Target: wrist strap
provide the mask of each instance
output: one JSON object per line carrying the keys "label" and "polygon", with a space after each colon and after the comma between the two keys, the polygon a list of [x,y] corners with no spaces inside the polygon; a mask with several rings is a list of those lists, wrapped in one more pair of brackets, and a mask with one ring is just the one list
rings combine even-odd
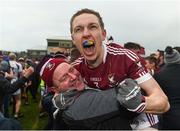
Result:
{"label": "wrist strap", "polygon": [[127,109],[130,111],[140,113],[144,111],[146,107],[145,96],[142,95],[141,101],[142,100],[141,104],[135,109]]}

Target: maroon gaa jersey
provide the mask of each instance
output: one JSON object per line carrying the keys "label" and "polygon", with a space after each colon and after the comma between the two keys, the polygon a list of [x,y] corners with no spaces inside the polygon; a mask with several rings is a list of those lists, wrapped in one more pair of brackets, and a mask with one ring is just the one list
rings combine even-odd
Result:
{"label": "maroon gaa jersey", "polygon": [[122,81],[126,78],[131,78],[137,81],[138,83],[139,84],[151,78],[152,77],[147,71],[141,63],[141,61],[139,57],[133,52],[120,46],[120,45],[112,43],[107,45],[103,43],[104,53],[103,63],[98,66],[97,68],[92,68],[94,69],[89,68],[87,63],[83,56],[81,57],[74,62],[73,64],[75,68],[79,71],[84,79],[84,82],[89,86],[94,88],[98,88],[102,90],[104,90],[113,87],[117,82],[121,82]]}

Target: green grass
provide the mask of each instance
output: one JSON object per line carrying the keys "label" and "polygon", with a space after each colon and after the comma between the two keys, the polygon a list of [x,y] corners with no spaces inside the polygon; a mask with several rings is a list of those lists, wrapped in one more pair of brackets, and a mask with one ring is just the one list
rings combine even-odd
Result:
{"label": "green grass", "polygon": [[[18,118],[18,119],[20,122],[22,126],[23,130],[43,130],[45,126],[47,123],[47,115],[43,117],[39,117],[39,113],[38,104],[39,104],[38,102],[34,102],[31,98],[31,96],[29,96],[30,100],[29,101],[29,105],[25,105],[24,102],[23,98],[22,100],[21,109],[19,110],[23,113],[23,117]],[[38,97],[39,99],[39,96]]]}

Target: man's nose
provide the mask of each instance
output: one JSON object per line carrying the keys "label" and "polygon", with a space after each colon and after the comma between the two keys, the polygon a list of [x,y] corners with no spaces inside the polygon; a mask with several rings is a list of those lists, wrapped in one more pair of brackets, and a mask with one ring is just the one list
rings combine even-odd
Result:
{"label": "man's nose", "polygon": [[90,34],[90,32],[88,28],[84,28],[83,33],[84,36],[89,36]]}

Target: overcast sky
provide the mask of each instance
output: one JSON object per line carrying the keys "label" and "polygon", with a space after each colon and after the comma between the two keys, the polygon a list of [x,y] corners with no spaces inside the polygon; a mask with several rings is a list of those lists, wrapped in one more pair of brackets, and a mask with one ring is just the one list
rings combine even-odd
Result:
{"label": "overcast sky", "polygon": [[180,46],[180,0],[0,0],[0,50],[22,51],[26,51],[28,49],[39,47],[39,46],[46,47],[47,43],[46,39],[49,38],[59,36],[70,36],[69,27],[69,21],[72,15],[78,10],[82,8],[89,8],[94,9],[100,12],[103,18],[108,35],[112,35],[117,43],[122,44],[129,41],[133,41],[141,44],[147,49],[152,51],[158,49],[164,49],[168,45],[176,46]]}

